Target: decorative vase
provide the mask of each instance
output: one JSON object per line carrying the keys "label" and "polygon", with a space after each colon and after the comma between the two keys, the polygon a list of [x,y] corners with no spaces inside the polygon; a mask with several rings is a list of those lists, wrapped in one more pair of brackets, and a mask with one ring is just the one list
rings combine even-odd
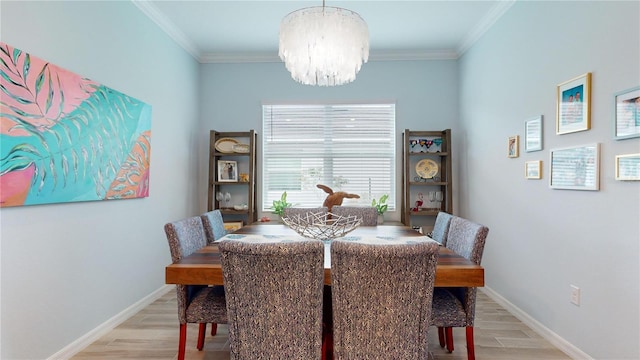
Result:
{"label": "decorative vase", "polygon": [[379,214],[377,220],[377,224],[379,225],[384,223],[384,218],[382,214]]}

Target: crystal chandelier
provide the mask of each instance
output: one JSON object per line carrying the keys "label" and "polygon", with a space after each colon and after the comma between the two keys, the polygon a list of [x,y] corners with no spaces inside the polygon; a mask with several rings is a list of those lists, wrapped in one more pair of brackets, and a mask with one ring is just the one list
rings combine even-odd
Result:
{"label": "crystal chandelier", "polygon": [[281,22],[279,34],[279,56],[283,60],[293,79],[303,84],[325,86],[331,86],[340,85],[354,81],[363,63],[368,62],[369,50],[369,34],[366,22],[355,12],[345,9],[333,7],[324,7],[324,0],[322,6],[304,8],[288,14]]}

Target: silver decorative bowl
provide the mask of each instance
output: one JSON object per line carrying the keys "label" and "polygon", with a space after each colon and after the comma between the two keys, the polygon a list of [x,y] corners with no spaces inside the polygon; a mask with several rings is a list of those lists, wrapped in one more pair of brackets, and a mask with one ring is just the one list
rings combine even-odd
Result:
{"label": "silver decorative bowl", "polygon": [[336,215],[329,212],[322,212],[316,213],[308,212],[310,213],[292,215],[288,217],[283,216],[282,221],[288,226],[302,236],[308,238],[320,240],[330,240],[344,236],[355,229],[362,224],[362,217],[354,216],[353,215],[345,216]]}

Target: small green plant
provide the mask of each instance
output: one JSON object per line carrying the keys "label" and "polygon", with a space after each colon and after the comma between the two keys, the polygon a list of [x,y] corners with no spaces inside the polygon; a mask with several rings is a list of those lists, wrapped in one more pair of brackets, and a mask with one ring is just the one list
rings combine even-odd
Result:
{"label": "small green plant", "polygon": [[375,201],[377,200],[374,198],[371,205],[376,208],[377,211],[379,215],[385,214],[383,213],[387,211],[388,207],[386,203],[388,196],[387,194],[381,196],[379,200]]}
{"label": "small green plant", "polygon": [[286,190],[281,196],[280,200],[274,200],[271,209],[272,209],[274,213],[278,214],[279,216],[283,216],[284,212],[284,208],[291,207],[293,204],[287,202],[286,197],[287,199],[287,195]]}

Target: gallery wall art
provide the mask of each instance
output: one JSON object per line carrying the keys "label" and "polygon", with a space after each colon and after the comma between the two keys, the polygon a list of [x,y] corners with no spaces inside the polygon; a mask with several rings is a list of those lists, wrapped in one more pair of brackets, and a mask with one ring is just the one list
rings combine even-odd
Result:
{"label": "gallery wall art", "polygon": [[149,193],[149,182],[151,131],[151,106],[134,98],[62,68],[0,41],[0,207],[147,197]]}

